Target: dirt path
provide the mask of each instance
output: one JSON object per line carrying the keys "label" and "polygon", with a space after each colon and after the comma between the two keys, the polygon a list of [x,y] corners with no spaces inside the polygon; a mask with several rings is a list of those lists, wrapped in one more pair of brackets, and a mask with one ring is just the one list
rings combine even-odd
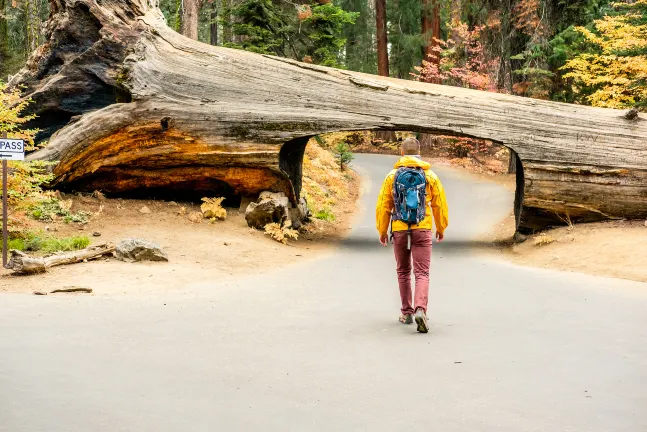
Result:
{"label": "dirt path", "polygon": [[[129,237],[143,238],[159,244],[169,255],[169,263],[126,263],[112,259],[51,268],[47,274],[26,277],[14,276],[8,271],[0,270],[0,291],[18,292],[49,291],[71,285],[89,287],[98,295],[151,293],[163,290],[179,290],[188,282],[217,281],[233,276],[253,274],[314,258],[329,252],[349,227],[355,200],[337,207],[338,219],[333,223],[315,220],[298,241],[285,245],[275,242],[262,232],[248,228],[243,214],[236,209],[228,209],[227,221],[211,223],[206,219],[194,224],[187,215],[199,210],[196,204],[159,201],[112,199],[101,201],[85,195],[74,199],[73,210],[85,210],[96,214],[87,225],[32,223],[35,230],[56,230],[56,236],[87,235],[94,242],[116,242]],[[145,207],[151,212],[145,214],[140,211]],[[102,234],[94,238],[94,232]]]}

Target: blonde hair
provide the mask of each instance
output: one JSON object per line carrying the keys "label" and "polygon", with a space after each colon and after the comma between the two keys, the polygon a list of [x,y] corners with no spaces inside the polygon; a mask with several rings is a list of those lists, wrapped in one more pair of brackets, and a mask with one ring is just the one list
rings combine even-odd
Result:
{"label": "blonde hair", "polygon": [[401,148],[404,155],[420,155],[420,142],[415,138],[406,138],[402,143]]}

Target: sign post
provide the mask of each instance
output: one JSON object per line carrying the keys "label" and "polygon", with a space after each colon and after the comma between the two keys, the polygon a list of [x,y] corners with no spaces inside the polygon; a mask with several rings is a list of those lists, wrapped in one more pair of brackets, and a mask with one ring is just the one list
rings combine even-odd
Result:
{"label": "sign post", "polygon": [[8,139],[5,131],[0,140],[0,160],[2,160],[2,205],[3,209],[2,214],[2,245],[3,267],[6,267],[8,259],[8,209],[7,197],[8,193],[8,173],[7,160],[24,160],[24,140],[16,139]]}

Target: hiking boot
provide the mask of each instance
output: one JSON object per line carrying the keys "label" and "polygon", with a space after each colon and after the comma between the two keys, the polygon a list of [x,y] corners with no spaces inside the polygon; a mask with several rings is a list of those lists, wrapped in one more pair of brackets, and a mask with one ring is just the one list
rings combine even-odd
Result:
{"label": "hiking boot", "polygon": [[423,333],[428,333],[429,330],[428,319],[424,310],[420,308],[416,311],[415,318],[415,320],[417,324],[417,331]]}
{"label": "hiking boot", "polygon": [[399,319],[399,323],[400,322],[408,325],[413,323],[413,314],[401,314]]}

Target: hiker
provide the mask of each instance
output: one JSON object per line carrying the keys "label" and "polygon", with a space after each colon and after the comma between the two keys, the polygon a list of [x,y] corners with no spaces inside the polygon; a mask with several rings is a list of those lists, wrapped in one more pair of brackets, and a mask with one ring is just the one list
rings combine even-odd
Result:
{"label": "hiker", "polygon": [[[376,223],[380,242],[385,248],[388,244],[388,232],[390,228],[397,268],[398,281],[402,305],[399,321],[405,324],[413,324],[414,314],[418,332],[427,333],[429,329],[427,314],[429,283],[429,274],[432,245],[432,212],[436,227],[436,240],[443,241],[444,232],[448,224],[448,212],[444,190],[439,178],[430,168],[430,164],[422,160],[420,154],[420,144],[416,138],[408,138],[402,142],[401,151],[402,158],[395,164],[395,169],[390,172],[383,183],[378,199],[376,211]],[[414,306],[412,300],[411,278],[412,262],[415,280]]]}

